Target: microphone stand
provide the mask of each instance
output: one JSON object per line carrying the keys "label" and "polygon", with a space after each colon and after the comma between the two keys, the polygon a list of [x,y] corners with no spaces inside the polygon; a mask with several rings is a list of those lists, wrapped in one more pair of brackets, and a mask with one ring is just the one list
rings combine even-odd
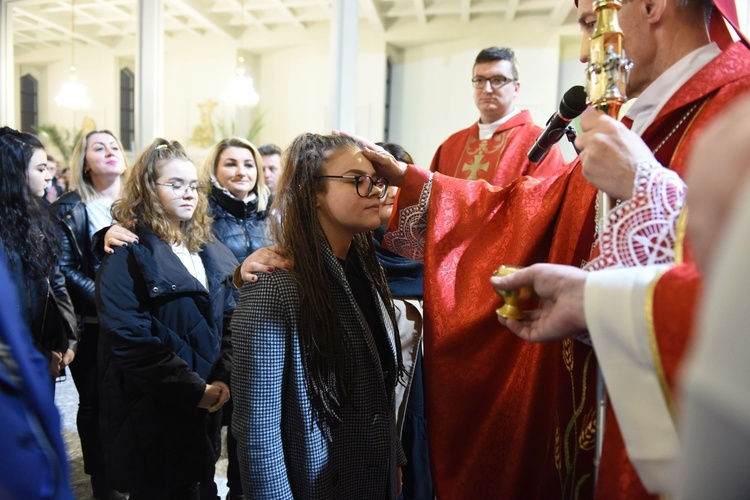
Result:
{"label": "microphone stand", "polygon": [[571,126],[570,125],[565,128],[564,132],[567,139],[570,143],[574,149],[576,153],[576,155],[580,155],[580,150],[575,146],[574,142],[577,136],[575,129]]}

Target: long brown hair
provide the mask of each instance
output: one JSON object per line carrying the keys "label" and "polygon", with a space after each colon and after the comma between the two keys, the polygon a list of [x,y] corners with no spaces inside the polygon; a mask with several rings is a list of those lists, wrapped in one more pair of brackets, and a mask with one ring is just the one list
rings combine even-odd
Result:
{"label": "long brown hair", "polygon": [[161,167],[168,162],[174,160],[191,161],[180,143],[176,141],[171,142],[158,137],[139,156],[123,188],[122,200],[114,203],[112,209],[113,218],[124,226],[131,229],[137,225],[149,227],[162,240],[169,244],[178,243],[184,244],[190,252],[199,252],[202,244],[214,240],[210,225],[212,220],[207,213],[207,198],[200,190],[196,193],[197,204],[193,217],[188,221],[182,222],[179,230],[175,229],[158,197],[155,183]]}
{"label": "long brown hair", "polygon": [[[297,137],[284,155],[284,163],[274,204],[279,216],[271,219],[272,229],[277,240],[294,264],[294,274],[300,289],[299,331],[303,366],[307,381],[308,393],[318,425],[330,440],[330,427],[339,420],[336,411],[346,397],[346,382],[342,372],[344,361],[350,357],[348,342],[334,308],[332,282],[325,265],[323,250],[325,234],[317,216],[317,198],[318,188],[315,177],[328,159],[345,149],[361,149],[361,145],[350,137],[326,136],[306,133]],[[394,307],[384,272],[376,257],[371,232],[356,234],[353,242],[363,266],[372,277],[376,290],[386,306],[389,318],[395,330],[396,326]],[[399,336],[397,332],[395,336],[398,370],[403,371]]]}

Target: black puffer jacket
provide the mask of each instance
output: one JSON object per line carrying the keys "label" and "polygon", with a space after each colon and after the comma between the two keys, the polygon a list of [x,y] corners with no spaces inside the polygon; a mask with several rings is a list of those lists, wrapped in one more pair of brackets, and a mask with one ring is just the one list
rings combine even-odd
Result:
{"label": "black puffer jacket", "polygon": [[257,200],[246,203],[236,199],[219,190],[214,188],[209,196],[209,205],[211,214],[214,219],[212,228],[217,239],[230,249],[240,263],[248,256],[259,249],[272,244],[270,238],[268,230],[269,215],[267,210],[258,212],[257,207]]}
{"label": "black puffer jacket", "polygon": [[77,314],[83,316],[96,317],[96,311],[94,301],[94,280],[99,261],[92,250],[88,227],[89,223],[85,205],[77,191],[72,191],[57,199],[50,207],[50,211],[61,223],[61,245],[62,249],[59,261],[60,268],[65,277],[67,287]]}
{"label": "black puffer jacket", "polygon": [[104,258],[97,274],[96,298],[101,328],[99,359],[101,378],[101,430],[107,452],[105,460],[115,488],[122,491],[135,491],[154,488],[168,488],[189,484],[200,478],[207,464],[215,459],[207,428],[208,411],[197,407],[207,383],[220,380],[228,384],[231,367],[231,340],[227,325],[235,304],[231,291],[231,275],[238,264],[228,249],[220,243],[207,244],[200,254],[207,275],[208,291],[191,275],[169,246],[149,230],[138,229],[139,244],[117,249]]}

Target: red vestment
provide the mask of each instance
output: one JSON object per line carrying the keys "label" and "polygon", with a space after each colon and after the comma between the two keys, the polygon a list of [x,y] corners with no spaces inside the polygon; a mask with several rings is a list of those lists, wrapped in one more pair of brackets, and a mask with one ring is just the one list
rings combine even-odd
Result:
{"label": "red vestment", "polygon": [[[593,495],[593,442],[596,366],[590,348],[572,340],[535,345],[520,340],[497,323],[494,310],[502,303],[487,281],[499,264],[525,266],[539,261],[578,266],[589,257],[594,237],[595,189],[584,180],[577,160],[559,175],[541,180],[521,178],[502,189],[479,182],[468,183],[435,173],[432,183],[424,248],[425,370],[429,440],[434,482],[438,498],[587,498]],[[750,89],[750,53],[742,44],[734,44],[689,80],[666,105],[642,137],[653,148],[660,163],[681,172],[690,145],[708,122],[739,94]],[[607,422],[598,489],[601,498],[635,498],[646,495],[627,459],[611,410]],[[389,229],[394,230],[403,209],[417,204],[428,173],[409,166]],[[656,289],[654,309],[655,326],[669,324],[669,310],[660,305],[663,296],[674,302],[675,290],[688,293],[688,287],[676,288],[682,276]],[[670,334],[687,338],[689,327],[672,328]],[[685,339],[671,344],[684,347]],[[696,101],[699,105],[683,119]],[[670,344],[659,340],[660,347]]]}
{"label": "red vestment", "polygon": [[[535,345],[519,339],[498,324],[494,310],[502,303],[487,281],[499,264],[524,265],[543,261],[578,264],[588,257],[594,237],[594,189],[583,179],[578,163],[566,167],[564,175],[540,180],[523,176],[502,189],[480,181],[467,182],[435,173],[430,199],[428,229],[424,258],[425,268],[425,372],[429,441],[434,484],[438,498],[552,498],[569,497],[590,498],[593,491],[593,456],[595,439],[595,364],[591,348],[572,340]],[[410,166],[398,202],[413,205],[429,173]]]}
{"label": "red vestment", "polygon": [[484,180],[495,186],[504,186],[519,177],[526,175],[542,178],[557,174],[565,165],[559,146],[552,147],[546,157],[539,164],[530,162],[526,156],[543,129],[533,123],[530,113],[525,109],[496,128],[491,139],[483,140],[478,139],[479,128],[477,123],[452,135],[442,143],[434,155],[430,169],[455,178],[470,180]]}
{"label": "red vestment", "polygon": [[[654,122],[643,134],[644,140],[652,147],[660,143],[692,106],[698,102],[697,108],[656,154],[660,163],[673,169],[684,178],[684,169],[687,158],[696,139],[709,124],[737,98],[750,90],[750,50],[741,43],[735,43],[719,55],[679,89],[661,111]],[[700,287],[700,276],[692,260],[690,253],[686,252],[683,263],[672,267],[655,282],[652,304],[653,318],[652,330],[658,347],[658,364],[663,368],[663,381],[672,391],[692,330],[693,314]],[[619,499],[657,498],[646,492],[630,462],[611,407],[606,420],[604,445],[597,487],[597,498]]]}

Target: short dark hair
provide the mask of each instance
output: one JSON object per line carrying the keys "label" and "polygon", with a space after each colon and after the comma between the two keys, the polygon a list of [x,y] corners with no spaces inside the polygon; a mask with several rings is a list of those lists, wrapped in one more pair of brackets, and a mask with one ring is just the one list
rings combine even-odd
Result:
{"label": "short dark hair", "polygon": [[258,152],[259,152],[261,156],[281,155],[282,153],[280,148],[274,144],[268,143],[258,148]]}
{"label": "short dark hair", "polygon": [[512,78],[517,81],[519,77],[518,66],[514,51],[510,48],[506,47],[493,47],[482,49],[476,57],[472,71],[477,64],[498,61],[504,60],[510,62],[512,67]]}

